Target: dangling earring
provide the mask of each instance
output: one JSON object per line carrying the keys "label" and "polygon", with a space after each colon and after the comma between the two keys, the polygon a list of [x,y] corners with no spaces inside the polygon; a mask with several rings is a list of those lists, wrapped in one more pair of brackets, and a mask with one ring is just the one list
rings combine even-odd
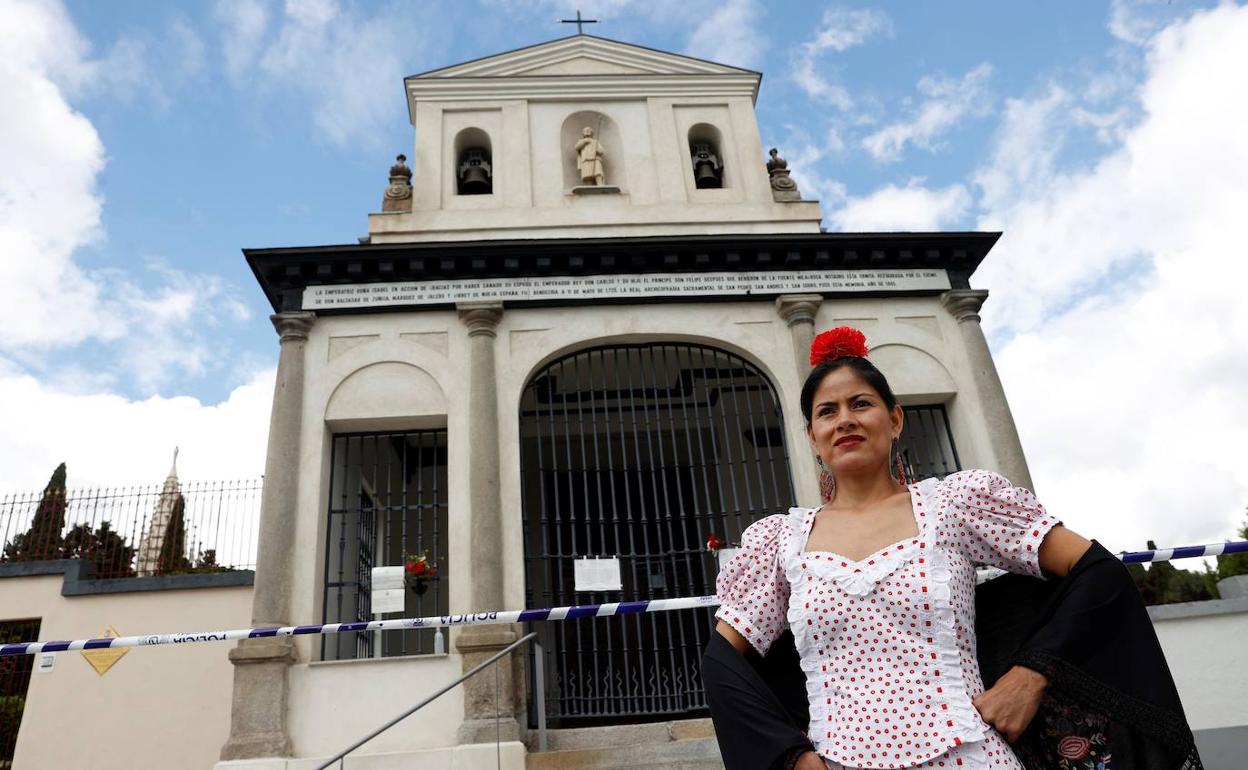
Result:
{"label": "dangling earring", "polygon": [[819,482],[821,498],[825,503],[831,500],[835,490],[834,479],[830,471],[823,463],[822,458],[817,455],[816,460],[821,469]]}
{"label": "dangling earring", "polygon": [[891,454],[893,461],[890,469],[890,473],[898,482],[902,486],[907,486],[907,480],[902,453],[901,453],[898,439],[894,438],[892,444]]}

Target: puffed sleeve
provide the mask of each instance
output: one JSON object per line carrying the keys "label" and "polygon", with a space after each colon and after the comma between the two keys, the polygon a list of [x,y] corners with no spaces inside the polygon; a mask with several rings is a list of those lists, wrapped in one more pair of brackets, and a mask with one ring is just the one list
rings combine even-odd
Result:
{"label": "puffed sleeve", "polygon": [[772,643],[786,628],[789,591],[780,556],[781,536],[787,525],[785,515],[776,514],[754,522],[743,533],[739,552],[724,565],[717,578],[717,595],[721,602],[715,616],[732,626],[761,654],[765,654]]}
{"label": "puffed sleeve", "polygon": [[1039,546],[1052,527],[1062,523],[1046,511],[1030,490],[1012,485],[1007,479],[991,471],[973,470],[950,475],[942,482],[944,503],[943,519],[947,537],[951,545],[964,553],[975,564],[995,567],[1014,573],[1043,578],[1039,565]]}

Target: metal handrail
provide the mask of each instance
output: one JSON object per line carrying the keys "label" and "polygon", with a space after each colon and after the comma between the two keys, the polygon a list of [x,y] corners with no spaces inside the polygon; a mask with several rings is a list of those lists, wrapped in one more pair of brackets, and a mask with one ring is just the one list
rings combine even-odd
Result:
{"label": "metal handrail", "polygon": [[537,632],[530,632],[510,645],[409,709],[334,756],[323,764],[318,766],[315,770],[325,770],[335,763],[343,760],[345,756],[366,743],[473,676],[494,664],[520,646],[537,638]]}

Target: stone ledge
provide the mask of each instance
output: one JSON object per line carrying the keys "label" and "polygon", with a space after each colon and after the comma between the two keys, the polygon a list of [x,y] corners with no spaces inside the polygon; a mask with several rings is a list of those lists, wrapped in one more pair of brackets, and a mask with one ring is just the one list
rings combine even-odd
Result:
{"label": "stone ledge", "polygon": [[1210,600],[1149,606],[1146,608],[1152,621],[1168,620],[1248,612],[1248,597],[1241,598]]}
{"label": "stone ledge", "polygon": [[[709,717],[658,722],[601,726],[593,727],[552,729],[547,731],[547,752],[582,751],[664,744],[683,741],[713,739],[715,735],[713,726]],[[531,729],[526,732],[525,739],[530,751],[536,752],[539,739],[538,730]]]}
{"label": "stone ledge", "polygon": [[134,592],[253,586],[255,573],[251,570],[239,570],[209,573],[195,573],[123,578],[93,578],[94,564],[80,559],[62,559],[45,561],[11,562],[0,564],[0,579],[46,575],[63,574],[62,595],[67,597]]}
{"label": "stone ledge", "polygon": [[236,665],[242,665],[273,662],[292,663],[296,661],[294,648],[293,637],[269,637],[241,640],[239,644],[229,650],[228,657],[230,661]]}

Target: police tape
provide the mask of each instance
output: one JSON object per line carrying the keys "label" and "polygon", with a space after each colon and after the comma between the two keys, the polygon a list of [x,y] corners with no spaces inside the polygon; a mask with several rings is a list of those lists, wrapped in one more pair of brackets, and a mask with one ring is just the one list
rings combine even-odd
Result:
{"label": "police tape", "polygon": [[215,641],[222,641],[317,634],[331,634],[349,632],[399,630],[472,625],[506,624],[537,621],[554,621],[718,606],[720,600],[715,596],[694,597],[570,606],[556,608],[472,613],[468,614],[324,624],[182,633],[174,633],[90,639],[5,644],[0,647],[0,657],[48,652],[136,647]]}
{"label": "police tape", "polygon": [[[0,645],[0,657],[80,650],[105,649],[304,635],[332,634],[350,632],[402,630],[472,625],[488,625],[543,621],[556,621],[712,607],[721,604],[717,596],[690,597],[568,606],[555,608],[484,612],[467,614],[323,624],[181,633],[172,633],[62,641],[26,642]],[[1126,564],[1237,553],[1248,553],[1248,540],[1205,545],[1120,553],[1119,558]],[[984,574],[997,574],[1005,574],[1000,569]]]}

